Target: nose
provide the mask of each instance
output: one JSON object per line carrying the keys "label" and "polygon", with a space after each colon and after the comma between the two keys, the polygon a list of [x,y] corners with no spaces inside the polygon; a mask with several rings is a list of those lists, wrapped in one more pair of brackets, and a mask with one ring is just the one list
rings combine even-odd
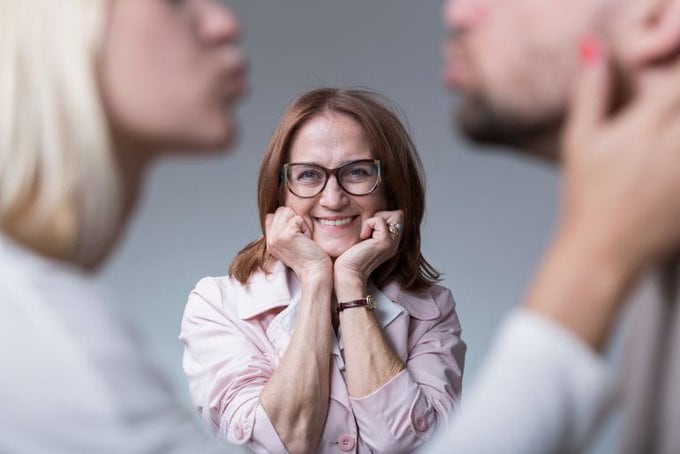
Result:
{"label": "nose", "polygon": [[238,43],[242,32],[240,23],[235,13],[228,7],[217,0],[204,1],[205,6],[202,11],[199,29],[200,36],[204,42],[215,43],[222,43],[229,42]]}
{"label": "nose", "polygon": [[487,14],[487,8],[481,0],[445,0],[442,11],[442,16],[444,24],[450,32],[454,32],[465,30],[476,26]]}
{"label": "nose", "polygon": [[340,186],[335,176],[330,176],[324,189],[321,194],[321,197],[319,201],[320,205],[326,208],[335,210],[342,208],[349,202],[349,196]]}

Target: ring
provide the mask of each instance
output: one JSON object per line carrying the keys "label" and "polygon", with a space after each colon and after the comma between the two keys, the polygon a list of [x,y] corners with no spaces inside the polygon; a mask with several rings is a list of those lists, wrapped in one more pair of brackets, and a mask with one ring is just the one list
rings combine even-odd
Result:
{"label": "ring", "polygon": [[403,226],[400,222],[396,224],[388,224],[388,230],[392,236],[396,238],[396,237],[400,235],[403,228]]}

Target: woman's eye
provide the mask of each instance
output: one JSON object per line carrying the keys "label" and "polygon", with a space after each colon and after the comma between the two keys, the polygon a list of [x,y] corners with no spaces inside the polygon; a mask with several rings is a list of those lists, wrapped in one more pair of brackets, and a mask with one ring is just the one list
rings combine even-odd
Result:
{"label": "woman's eye", "polygon": [[307,181],[317,180],[321,179],[321,175],[318,171],[310,170],[305,170],[300,172],[299,172],[296,178],[296,180],[300,180]]}
{"label": "woman's eye", "polygon": [[369,166],[363,165],[357,165],[346,168],[342,173],[342,178],[349,179],[353,181],[366,179],[372,177],[373,171]]}
{"label": "woman's eye", "polygon": [[369,174],[368,170],[364,168],[359,167],[355,167],[350,169],[348,173],[353,176],[368,176]]}

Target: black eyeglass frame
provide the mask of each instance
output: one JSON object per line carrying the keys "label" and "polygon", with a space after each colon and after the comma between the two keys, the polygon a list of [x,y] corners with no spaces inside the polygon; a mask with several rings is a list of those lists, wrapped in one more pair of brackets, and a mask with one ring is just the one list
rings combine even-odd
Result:
{"label": "black eyeglass frame", "polygon": [[[312,198],[318,196],[325,188],[331,175],[335,176],[337,182],[341,189],[347,193],[354,196],[363,196],[373,193],[380,185],[384,175],[382,164],[379,159],[362,159],[348,162],[336,168],[330,169],[314,163],[298,162],[284,164],[281,169],[281,180],[286,186],[289,191],[296,196],[302,198]],[[375,165],[378,173],[375,184],[371,190],[365,193],[359,194],[354,193],[348,190],[343,186],[340,178],[338,178],[338,172],[347,167],[360,163],[371,163]],[[310,196],[303,196],[296,193],[291,187],[288,177],[288,168],[293,165],[306,165],[315,167],[319,169],[323,170],[326,178],[323,184],[315,194]]]}

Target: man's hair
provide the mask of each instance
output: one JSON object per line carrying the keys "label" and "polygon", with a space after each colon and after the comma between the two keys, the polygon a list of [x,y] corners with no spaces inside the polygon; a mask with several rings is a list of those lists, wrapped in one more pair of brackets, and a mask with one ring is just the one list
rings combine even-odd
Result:
{"label": "man's hair", "polygon": [[121,216],[121,183],[98,85],[96,62],[100,55],[106,27],[108,0],[0,0],[0,7],[0,169],[0,231],[44,254],[86,265],[96,264],[117,231]]}
{"label": "man's hair", "polygon": [[[286,161],[297,131],[311,119],[324,114],[346,115],[356,121],[364,131],[374,158],[381,160],[385,176],[378,190],[383,190],[388,210],[402,209],[404,213],[403,235],[397,255],[377,268],[371,277],[376,285],[382,286],[395,278],[403,289],[416,291],[427,288],[440,279],[440,275],[424,258],[421,253],[420,225],[423,219],[425,204],[425,192],[422,165],[412,140],[399,118],[386,98],[372,91],[361,89],[320,88],[308,92],[296,99],[282,116],[265,151],[260,170],[258,184],[258,205],[262,232],[265,232],[265,221],[267,213],[272,213],[283,204],[286,188],[281,175],[281,168]],[[272,256],[266,251],[266,239],[262,237],[248,245],[236,256],[229,270],[229,274],[245,285],[253,273],[260,271],[268,272],[273,262]]]}

